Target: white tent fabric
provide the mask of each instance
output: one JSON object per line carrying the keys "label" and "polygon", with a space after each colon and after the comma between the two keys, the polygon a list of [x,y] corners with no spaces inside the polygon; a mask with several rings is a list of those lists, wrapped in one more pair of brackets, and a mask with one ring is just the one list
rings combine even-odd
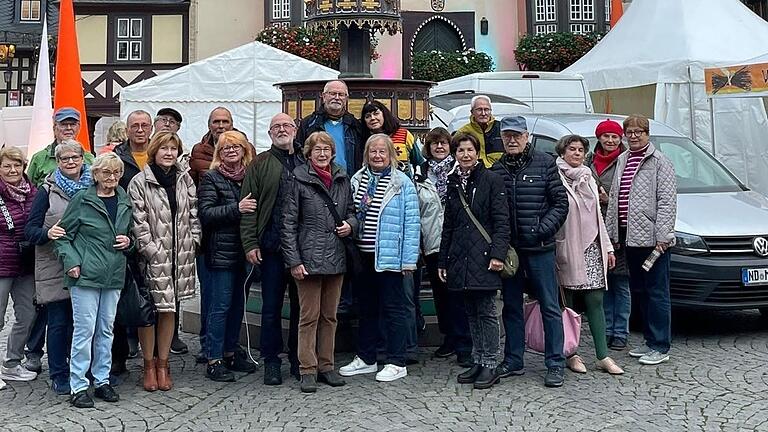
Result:
{"label": "white tent fabric", "polygon": [[587,54],[563,72],[583,74],[590,91],[636,87],[656,83],[654,118],[669,125],[694,139],[702,147],[709,150],[744,182],[754,189],[768,196],[768,159],[748,156],[766,154],[765,142],[756,138],[768,136],[768,121],[762,101],[755,99],[736,99],[718,100],[712,105],[705,92],[703,68],[707,67],[732,64],[764,54],[768,43],[768,24],[737,0],[634,0],[615,28]]}
{"label": "white tent fabric", "polygon": [[179,111],[184,119],[179,134],[185,145],[186,153],[208,131],[207,122],[209,113],[217,106],[224,106],[232,112],[235,127],[248,135],[250,141],[260,150],[267,149],[271,143],[267,134],[270,118],[282,110],[282,93],[272,85],[278,82],[335,79],[340,72],[258,42],[253,42],[124,88],[120,94],[121,118],[125,119],[130,112],[141,109],[153,115],[162,107],[170,107]]}

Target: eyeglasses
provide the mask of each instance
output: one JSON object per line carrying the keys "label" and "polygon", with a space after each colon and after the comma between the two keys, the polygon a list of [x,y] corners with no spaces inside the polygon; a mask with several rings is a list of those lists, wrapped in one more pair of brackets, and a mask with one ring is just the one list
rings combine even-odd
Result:
{"label": "eyeglasses", "polygon": [[172,118],[166,117],[158,117],[157,119],[156,117],[156,122],[161,122],[166,125],[168,125],[175,126],[179,124],[179,122]]}
{"label": "eyeglasses", "polygon": [[490,113],[492,112],[491,108],[476,108],[472,110],[475,112],[482,113]]}
{"label": "eyeglasses", "polygon": [[75,155],[77,156],[72,156],[60,157],[57,159],[61,162],[78,162],[84,157],[80,155]]}
{"label": "eyeglasses", "polygon": [[445,141],[433,141],[435,142],[431,142],[430,145],[433,146],[437,147],[442,146],[446,147],[449,146],[449,143]]}
{"label": "eyeglasses", "polygon": [[644,130],[628,130],[624,133],[628,136],[636,136],[638,137],[643,135],[646,131]]}
{"label": "eyeglasses", "polygon": [[114,177],[115,179],[119,179],[122,175],[123,172],[121,170],[115,171],[105,170],[101,170],[100,173],[106,179]]}
{"label": "eyeglasses", "polygon": [[151,124],[143,123],[141,124],[133,124],[129,126],[129,130],[136,131],[141,129],[144,130],[151,130],[152,126]]}
{"label": "eyeglasses", "polygon": [[242,147],[238,145],[229,145],[231,146],[222,147],[221,150],[223,152],[238,152],[240,151]]}
{"label": "eyeglasses", "polygon": [[74,129],[78,127],[79,126],[79,122],[73,122],[67,121],[69,122],[61,122],[57,123],[57,126],[62,129]]}
{"label": "eyeglasses", "polygon": [[313,153],[320,154],[327,153],[329,154],[333,154],[333,152],[331,148],[324,148],[314,147],[311,152]]}
{"label": "eyeglasses", "polygon": [[270,129],[271,131],[276,132],[280,130],[281,129],[283,129],[287,131],[293,130],[296,126],[294,124],[290,123],[284,123],[280,124],[276,124],[271,126]]}
{"label": "eyeglasses", "polygon": [[332,98],[341,98],[339,99],[345,98],[348,96],[347,93],[343,92],[326,92],[324,93]]}

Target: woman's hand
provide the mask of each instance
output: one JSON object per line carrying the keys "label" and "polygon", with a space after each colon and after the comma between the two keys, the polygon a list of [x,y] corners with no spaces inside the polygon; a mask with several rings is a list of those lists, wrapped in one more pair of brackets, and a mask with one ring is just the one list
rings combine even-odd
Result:
{"label": "woman's hand", "polygon": [[503,262],[500,260],[493,258],[492,258],[489,265],[488,270],[493,271],[501,271],[503,268]]}
{"label": "woman's hand", "polygon": [[607,261],[608,269],[614,269],[616,265],[616,258],[614,253],[613,252],[609,252],[607,257]]}
{"label": "woman's hand", "polygon": [[117,250],[123,250],[127,249],[130,245],[131,241],[129,237],[125,235],[117,235],[115,238],[116,243],[112,246]]}
{"label": "woman's hand", "polygon": [[346,237],[350,235],[352,229],[348,222],[344,221],[341,226],[337,227],[336,230],[338,237],[342,238]]}
{"label": "woman's hand", "polygon": [[248,193],[239,203],[239,209],[240,213],[252,213],[256,211],[257,207],[257,203],[256,199],[250,198],[252,193]]}
{"label": "woman's hand", "polygon": [[61,221],[61,219],[60,219],[48,230],[47,235],[47,237],[51,240],[56,240],[66,235],[66,231],[61,227],[58,225]]}
{"label": "woman's hand", "polygon": [[414,270],[402,270],[402,275],[407,276],[411,276],[414,272]]}
{"label": "woman's hand", "polygon": [[601,185],[599,188],[599,200],[601,204],[607,204],[609,200],[609,196],[606,192],[604,188]]}
{"label": "woman's hand", "polygon": [[669,246],[669,244],[664,242],[657,242],[655,249],[661,253],[665,253]]}
{"label": "woman's hand", "polygon": [[303,264],[298,265],[291,268],[291,273],[295,280],[303,280],[308,274]]}
{"label": "woman's hand", "polygon": [[447,270],[443,268],[439,268],[438,271],[438,276],[440,280],[444,283],[447,283]]}
{"label": "woman's hand", "polygon": [[74,279],[78,279],[80,276],[80,266],[76,266],[67,271],[67,275]]}

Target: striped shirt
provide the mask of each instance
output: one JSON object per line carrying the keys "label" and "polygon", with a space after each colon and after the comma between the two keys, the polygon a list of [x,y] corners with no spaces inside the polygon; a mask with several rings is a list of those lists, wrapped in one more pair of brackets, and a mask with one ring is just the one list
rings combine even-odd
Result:
{"label": "striped shirt", "polygon": [[618,214],[619,226],[626,227],[627,223],[629,207],[629,199],[632,183],[635,176],[648,148],[647,144],[643,149],[635,151],[629,151],[628,159],[620,180],[620,185],[618,199]]}
{"label": "striped shirt", "polygon": [[[359,248],[362,252],[374,253],[378,226],[378,219],[385,192],[391,180],[391,175],[387,175],[379,178],[374,196],[363,222],[363,230],[357,241]],[[359,212],[359,204],[368,188],[369,176],[366,171],[362,177],[354,201]]]}

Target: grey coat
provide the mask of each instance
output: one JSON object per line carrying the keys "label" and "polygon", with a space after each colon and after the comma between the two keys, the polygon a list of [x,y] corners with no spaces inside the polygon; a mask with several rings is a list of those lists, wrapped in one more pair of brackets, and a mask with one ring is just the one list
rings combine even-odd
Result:
{"label": "grey coat", "polygon": [[281,235],[281,241],[285,263],[288,268],[303,264],[310,275],[328,275],[346,273],[346,262],[345,247],[341,238],[336,235],[335,230],[336,224],[320,193],[329,194],[336,206],[336,210],[340,217],[352,227],[352,233],[357,232],[358,222],[354,213],[354,205],[349,178],[341,167],[334,164],[332,170],[333,175],[330,191],[324,185],[310,163],[295,167],[283,208],[283,215]]}
{"label": "grey coat", "polygon": [[[627,221],[627,234],[626,245],[630,247],[653,247],[659,242],[674,245],[675,241],[674,229],[676,216],[676,179],[674,167],[670,160],[650,144],[632,182],[629,198],[629,209]],[[616,174],[613,178],[606,217],[606,223],[611,240],[614,244],[619,242],[618,202],[621,177],[627,163],[629,150],[619,156],[616,166]]]}
{"label": "grey coat", "polygon": [[[598,175],[593,162],[593,154],[590,154],[584,164],[589,166],[597,183],[598,187],[602,187],[609,196],[613,184],[613,180],[616,174],[616,167],[618,158],[612,162],[604,169],[602,173]],[[608,273],[623,276],[629,276],[628,269],[626,262],[626,256],[624,248],[620,248],[614,251],[616,260],[616,264],[614,268],[608,271]],[[600,205],[602,215],[605,221],[607,211],[608,203],[601,202]]]}
{"label": "grey coat", "polygon": [[[35,299],[37,304],[46,304],[70,298],[69,290],[64,289],[64,269],[54,250],[55,241],[48,241],[41,245],[37,244],[35,248]],[[42,229],[46,231],[61,219],[70,201],[67,195],[53,180],[51,175],[44,180],[41,189],[47,190],[49,207],[45,214]]]}

